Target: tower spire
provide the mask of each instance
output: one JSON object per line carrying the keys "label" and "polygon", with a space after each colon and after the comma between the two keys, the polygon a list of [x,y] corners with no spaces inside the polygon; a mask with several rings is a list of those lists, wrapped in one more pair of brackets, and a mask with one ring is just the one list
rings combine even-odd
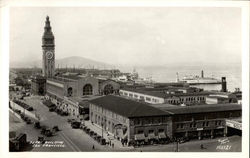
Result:
{"label": "tower spire", "polygon": [[47,15],[45,23],[44,30],[43,39],[42,37],[43,41],[43,46],[45,45],[49,45],[54,46],[54,37],[51,26],[50,25],[49,15],[48,17]]}
{"label": "tower spire", "polygon": [[46,19],[44,28],[44,32],[42,37],[42,41],[43,59],[43,76],[47,77],[45,78],[49,77],[49,78],[54,76],[55,72],[55,51],[54,36],[52,32],[52,30],[50,24],[49,16],[47,16]]}
{"label": "tower spire", "polygon": [[50,23],[49,16],[46,17],[45,25],[44,29],[46,29],[44,31],[48,33],[49,32],[51,32],[51,28]]}

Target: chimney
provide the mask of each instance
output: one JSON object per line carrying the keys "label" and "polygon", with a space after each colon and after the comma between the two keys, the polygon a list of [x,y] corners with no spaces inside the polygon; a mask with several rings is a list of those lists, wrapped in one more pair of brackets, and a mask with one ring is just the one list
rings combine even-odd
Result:
{"label": "chimney", "polygon": [[221,85],[222,83],[222,87],[221,91],[223,92],[227,92],[227,86],[226,77],[222,77],[222,81]]}

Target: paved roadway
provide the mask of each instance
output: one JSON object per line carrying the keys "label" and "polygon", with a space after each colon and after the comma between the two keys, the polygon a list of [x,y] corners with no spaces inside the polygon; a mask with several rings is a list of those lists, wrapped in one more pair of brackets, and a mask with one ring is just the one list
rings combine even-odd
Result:
{"label": "paved roadway", "polygon": [[[41,125],[45,125],[52,128],[52,127],[56,125],[59,127],[60,131],[55,134],[54,136],[50,137],[45,137],[46,140],[51,141],[63,141],[65,145],[65,147],[35,147],[30,150],[35,151],[77,151],[75,152],[84,151],[93,151],[93,148],[92,150],[93,145],[95,146],[95,150],[94,151],[107,151],[112,150],[111,148],[107,146],[103,146],[99,144],[95,141],[88,135],[81,130],[79,129],[72,129],[70,125],[67,121],[68,117],[57,115],[55,112],[49,112],[49,110],[46,106],[42,104],[42,100],[38,97],[27,97],[26,99],[25,97],[25,102],[32,106],[35,110],[33,111],[36,113],[40,116],[40,123]],[[39,129],[34,129],[33,124],[27,125],[24,123],[22,124],[24,125],[19,128],[18,132],[23,132],[27,134],[27,137],[28,141],[37,141],[38,136],[41,136],[40,131]],[[17,124],[12,121],[10,124],[10,128],[13,128],[13,126],[17,126]]]}
{"label": "paved roadway", "polygon": [[[79,129],[72,129],[69,123],[67,123],[68,115],[67,117],[63,116],[63,117],[58,115],[54,112],[49,112],[49,110],[46,106],[42,104],[42,100],[38,97],[34,96],[36,97],[31,97],[25,98],[25,102],[32,106],[37,114],[39,114],[40,118],[41,125],[45,125],[49,127],[58,126],[60,130],[55,136],[45,138],[46,140],[57,141],[63,141],[65,146],[66,147],[36,147],[28,149],[34,151],[73,151],[77,152],[82,151],[114,151],[113,149],[108,146],[103,146],[99,144],[95,141],[88,135]],[[223,138],[210,139],[202,140],[192,141],[181,144],[179,144],[179,152],[208,152],[217,151],[221,152],[230,151],[241,151],[241,136],[234,136],[227,139],[230,140],[225,142],[227,143],[222,144],[217,140],[221,139],[225,139]],[[15,129],[19,132],[23,132],[27,134],[28,141],[36,141],[39,135],[41,137],[40,130],[34,128],[33,125],[27,125],[23,122],[17,123],[10,113],[10,129]],[[115,151],[129,151],[135,152],[142,151],[165,151],[172,152],[176,150],[176,144],[170,144],[166,145],[160,145],[146,146],[138,148],[127,148],[115,149]],[[206,149],[200,149],[200,144],[203,144]],[[92,149],[93,145],[95,146],[95,150]]]}

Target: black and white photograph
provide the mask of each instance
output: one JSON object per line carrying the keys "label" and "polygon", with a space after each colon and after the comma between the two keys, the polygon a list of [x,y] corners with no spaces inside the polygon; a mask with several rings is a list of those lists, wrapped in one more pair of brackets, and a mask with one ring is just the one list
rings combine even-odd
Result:
{"label": "black and white photograph", "polygon": [[7,69],[8,87],[5,91],[8,102],[3,104],[7,118],[8,125],[4,129],[8,134],[8,154],[14,153],[65,152],[103,152],[112,154],[113,152],[132,153],[149,153],[160,152],[165,155],[183,153],[233,153],[238,154],[249,153],[249,104],[248,100],[249,88],[249,53],[245,44],[246,18],[244,5],[210,5],[206,6],[198,5],[128,5],[38,6],[9,6],[8,11],[8,65]]}

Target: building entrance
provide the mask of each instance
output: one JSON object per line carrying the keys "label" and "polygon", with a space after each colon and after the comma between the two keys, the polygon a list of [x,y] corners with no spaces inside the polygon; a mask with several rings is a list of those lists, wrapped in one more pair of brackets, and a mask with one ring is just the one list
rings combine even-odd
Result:
{"label": "building entrance", "polygon": [[114,93],[114,89],[112,85],[109,84],[105,86],[104,89],[104,95],[114,94],[112,93]]}

